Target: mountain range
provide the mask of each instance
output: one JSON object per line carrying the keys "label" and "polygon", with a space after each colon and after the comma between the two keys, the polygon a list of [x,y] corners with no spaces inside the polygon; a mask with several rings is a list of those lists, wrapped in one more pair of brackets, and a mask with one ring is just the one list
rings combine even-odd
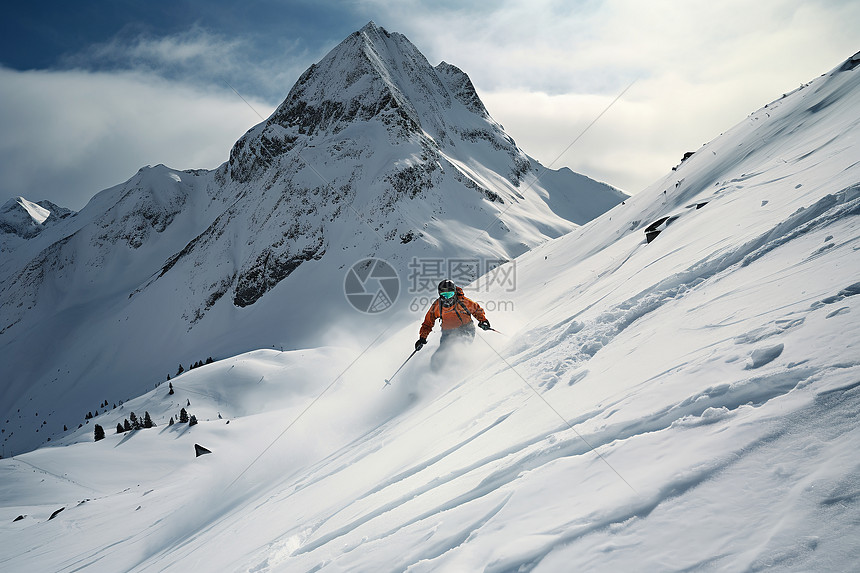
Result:
{"label": "mountain range", "polygon": [[[4,255],[0,268],[0,360],[8,373],[0,393],[3,420],[20,417],[24,422],[7,426],[6,455],[35,447],[79,424],[95,403],[127,400],[201,358],[230,356],[257,348],[307,348],[349,336],[368,341],[384,326],[414,319],[410,310],[429,285],[445,277],[452,261],[476,261],[469,274],[454,277],[469,283],[492,265],[499,265],[594,218],[627,198],[621,191],[565,169],[550,171],[526,155],[490,116],[465,73],[444,61],[434,68],[408,39],[372,24],[351,35],[302,75],[274,114],[237,140],[224,164],[214,170],[176,170],[163,166],[145,167],[125,183],[100,192],[78,213],[20,198],[6,203],[0,216]],[[386,313],[359,314],[344,295],[344,278],[351,266],[371,256],[386,261],[402,279],[401,296]],[[415,268],[421,269],[422,285],[414,280]]]}

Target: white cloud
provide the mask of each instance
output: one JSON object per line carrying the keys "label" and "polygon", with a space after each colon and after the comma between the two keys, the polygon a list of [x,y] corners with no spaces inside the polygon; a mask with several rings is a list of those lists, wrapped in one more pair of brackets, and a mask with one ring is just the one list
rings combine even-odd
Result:
{"label": "white cloud", "polygon": [[[176,168],[214,168],[227,159],[232,144],[261,119],[225,85],[222,89],[207,88],[161,78],[151,73],[139,72],[32,71],[21,72],[0,68],[0,122],[5,128],[0,134],[0,178],[5,196],[21,195],[34,200],[49,199],[61,205],[79,209],[98,191],[126,180],[143,165],[163,163]],[[250,102],[265,118],[274,110],[273,105],[250,98]]]}
{"label": "white cloud", "polygon": [[299,37],[253,38],[249,36],[226,37],[195,26],[178,34],[160,37],[144,34],[128,37],[124,34],[119,34],[106,42],[92,45],[83,51],[63,57],[60,67],[64,69],[81,69],[95,71],[139,71],[187,84],[224,86],[227,81],[244,93],[256,94],[267,99],[282,100],[302,72],[323,54],[310,54]]}
{"label": "white cloud", "polygon": [[296,39],[274,38],[266,44],[278,48],[268,51],[247,37],[227,38],[195,26],[182,33],[165,37],[116,35],[113,39],[62,59],[60,69],[20,72],[0,66],[0,124],[5,128],[0,134],[0,198],[21,195],[34,200],[48,199],[77,210],[99,191],[128,179],[143,165],[162,163],[178,169],[216,167],[226,159],[233,144],[245,131],[262,120],[233,91],[233,87],[265,118],[287,94],[297,78],[319,55],[309,54]]}
{"label": "white cloud", "polygon": [[[740,121],[751,111],[780,96],[767,90],[749,90],[737,101],[727,102],[715,92],[745,91],[744,80],[728,80],[719,83],[693,84],[677,74],[666,74],[656,78],[637,81],[621,99],[607,110],[617,95],[583,94],[552,95],[521,90],[480,93],[493,116],[502,123],[520,147],[546,165],[557,169],[564,166],[617,186],[629,193],[635,193],[671,172],[685,151],[694,151]],[[578,137],[576,143],[559,158],[561,153]],[[588,127],[604,110],[604,114],[592,127]]]}
{"label": "white cloud", "polygon": [[709,0],[616,0],[567,2],[559,0],[503,1],[484,11],[484,3],[461,3],[455,8],[439,8],[436,3],[365,0],[365,9],[386,14],[376,23],[409,36],[433,64],[445,59],[468,72],[489,110],[525,151],[548,165],[614,97],[635,79],[637,84],[557,163],[635,193],[668,173],[685,151],[697,149],[760,107],[830,69],[857,50],[856,22],[860,21],[860,3],[855,1],[763,0],[726,0],[720,3]]}

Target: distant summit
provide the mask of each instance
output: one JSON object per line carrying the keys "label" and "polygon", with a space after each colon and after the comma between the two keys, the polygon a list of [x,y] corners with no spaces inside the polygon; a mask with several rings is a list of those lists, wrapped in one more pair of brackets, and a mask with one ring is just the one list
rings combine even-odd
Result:
{"label": "distant summit", "polygon": [[455,149],[459,143],[483,141],[507,155],[507,176],[515,185],[529,168],[529,159],[490,116],[477,94],[469,77],[456,66],[443,62],[434,68],[414,45],[403,35],[389,32],[370,22],[361,30],[350,35],[319,62],[306,70],[273,115],[238,141],[231,152],[229,165],[231,179],[244,182],[272,165],[273,157],[307,145],[312,137],[335,137],[356,124],[374,122],[384,126],[388,143],[419,141],[432,154]]}
{"label": "distant summit", "polygon": [[7,233],[12,233],[23,238],[31,238],[40,233],[43,229],[59,220],[74,214],[72,210],[60,207],[49,201],[45,200],[34,203],[22,197],[17,197],[8,201],[0,207],[0,232]]}

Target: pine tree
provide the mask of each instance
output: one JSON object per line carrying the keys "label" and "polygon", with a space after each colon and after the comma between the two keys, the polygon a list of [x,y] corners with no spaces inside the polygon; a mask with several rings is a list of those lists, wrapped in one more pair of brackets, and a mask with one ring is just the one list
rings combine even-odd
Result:
{"label": "pine tree", "polygon": [[124,429],[121,423],[118,423],[116,429],[116,433],[119,434],[123,433],[124,431]]}
{"label": "pine tree", "polygon": [[143,424],[144,428],[150,428],[155,427],[155,425],[151,419],[150,415],[148,411],[145,411],[144,422]]}
{"label": "pine tree", "polygon": [[180,412],[179,422],[182,423],[188,423],[189,420],[187,412],[183,407]]}
{"label": "pine tree", "polygon": [[168,426],[171,426],[175,424],[174,419],[171,415]]}
{"label": "pine tree", "polygon": [[190,406],[191,405],[190,403],[190,399],[187,399],[187,402],[186,406]]}
{"label": "pine tree", "polygon": [[197,424],[198,423],[197,419],[195,415],[192,415],[189,420],[189,426],[192,426]]}
{"label": "pine tree", "polygon": [[213,358],[211,356],[207,358],[206,363],[206,364],[210,364],[214,362]]}
{"label": "pine tree", "polygon": [[125,432],[131,431],[132,427],[128,419],[125,419],[123,423],[123,428]]}
{"label": "pine tree", "polygon": [[104,430],[101,425],[96,424],[94,428],[94,441],[99,441],[105,438],[105,434]]}
{"label": "pine tree", "polygon": [[173,382],[169,383],[169,390],[168,395],[173,395],[174,393],[174,391],[172,383]]}
{"label": "pine tree", "polygon": [[178,369],[176,376],[178,376],[184,372],[185,371],[182,365],[180,363]]}

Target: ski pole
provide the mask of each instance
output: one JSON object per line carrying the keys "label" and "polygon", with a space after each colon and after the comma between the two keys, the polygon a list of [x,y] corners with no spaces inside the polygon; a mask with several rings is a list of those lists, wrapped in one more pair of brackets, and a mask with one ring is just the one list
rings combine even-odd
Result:
{"label": "ski pole", "polygon": [[499,334],[505,335],[501,332],[494,328],[490,327],[491,328],[484,329],[482,330],[489,331],[493,331]]}
{"label": "ski pole", "polygon": [[385,380],[385,386],[383,386],[383,389],[391,384],[390,383],[390,382],[396,375],[405,365],[418,351],[416,348],[409,356],[404,362],[390,378]]}

